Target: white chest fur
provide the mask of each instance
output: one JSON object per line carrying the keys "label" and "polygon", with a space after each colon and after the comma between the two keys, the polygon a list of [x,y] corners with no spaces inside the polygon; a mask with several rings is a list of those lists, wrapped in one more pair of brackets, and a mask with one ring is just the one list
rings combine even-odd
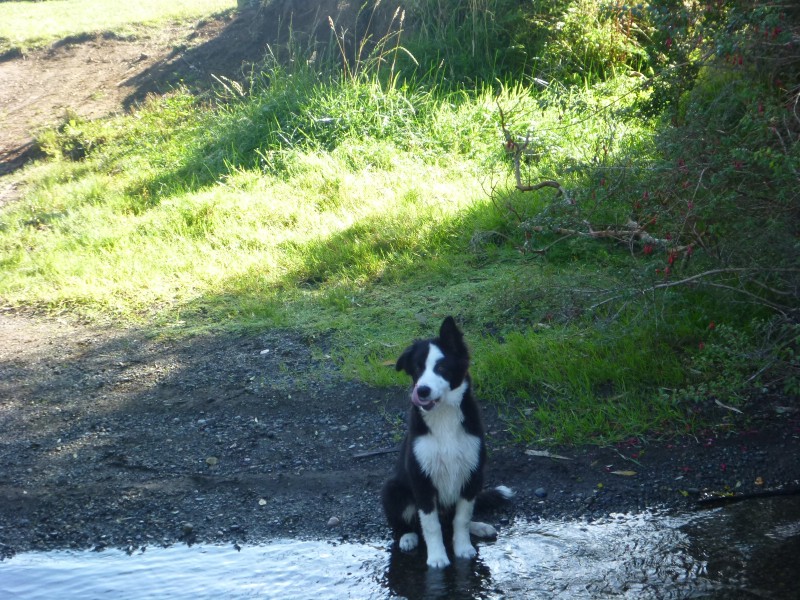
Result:
{"label": "white chest fur", "polygon": [[462,426],[462,414],[459,408],[442,404],[434,410],[424,415],[425,421],[431,432],[416,439],[413,448],[414,454],[424,473],[430,477],[439,492],[439,507],[449,507],[455,505],[466,482],[470,475],[478,466],[480,451],[480,438],[467,433]]}

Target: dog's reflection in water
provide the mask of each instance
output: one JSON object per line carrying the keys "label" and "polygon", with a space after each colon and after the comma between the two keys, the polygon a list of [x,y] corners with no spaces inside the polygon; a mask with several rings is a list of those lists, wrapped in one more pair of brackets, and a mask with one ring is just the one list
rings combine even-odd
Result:
{"label": "dog's reflection in water", "polygon": [[427,599],[460,599],[464,600],[484,597],[494,591],[489,567],[481,560],[480,555],[471,559],[456,559],[446,568],[431,568],[427,567],[424,547],[411,552],[404,552],[398,548],[397,544],[393,544],[388,568],[385,574],[383,583],[393,595],[410,600]]}

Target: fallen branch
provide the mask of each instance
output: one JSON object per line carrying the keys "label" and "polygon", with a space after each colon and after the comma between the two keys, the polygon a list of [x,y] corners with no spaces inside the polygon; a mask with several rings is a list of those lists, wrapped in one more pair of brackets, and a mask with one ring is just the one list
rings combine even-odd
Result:
{"label": "fallen branch", "polygon": [[703,508],[711,508],[736,503],[746,500],[767,498],[772,497],[796,495],[800,494],[800,487],[795,486],[786,488],[770,489],[748,493],[733,493],[727,492],[717,493],[713,492],[707,493],[702,497],[697,500],[697,505]]}
{"label": "fallen branch", "polygon": [[[652,290],[668,288],[683,285],[694,282],[711,287],[715,287],[743,295],[786,316],[790,313],[798,311],[793,307],[779,304],[766,299],[745,289],[712,281],[705,281],[706,278],[717,275],[732,274],[742,275],[755,273],[756,271],[750,268],[721,268],[719,269],[713,269],[678,280],[672,281],[668,281],[652,286]],[[760,270],[760,274],[771,271],[778,272],[796,272],[799,270],[791,269],[777,269],[773,270]]]}
{"label": "fallen branch", "polygon": [[351,456],[355,459],[365,458],[380,455],[393,453],[399,451],[399,445],[394,447],[362,452],[358,453],[355,453]]}
{"label": "fallen branch", "polygon": [[[655,273],[664,275],[663,281],[638,290],[643,295],[679,286],[700,285],[736,294],[739,300],[764,306],[790,320],[797,320],[800,310],[796,305],[798,290],[795,276],[788,278],[771,276],[781,273],[800,273],[799,269],[739,268],[718,268],[675,280],[676,272],[685,268],[696,251],[701,251],[722,264],[722,258],[714,247],[715,238],[704,226],[698,232],[698,220],[693,211],[694,200],[702,188],[707,168],[702,169],[690,197],[685,199],[686,209],[682,208],[684,200],[678,200],[681,205],[668,208],[668,215],[684,215],[677,234],[663,233],[664,237],[657,237],[647,229],[657,230],[658,213],[638,215],[641,204],[634,203],[636,216],[624,223],[599,226],[582,218],[581,209],[574,195],[566,191],[558,181],[550,179],[534,183],[525,182],[521,171],[523,160],[527,163],[536,157],[536,137],[530,129],[523,135],[515,135],[511,132],[506,113],[498,103],[499,121],[508,158],[512,161],[515,190],[522,192],[531,192],[547,188],[555,189],[557,193],[552,205],[530,216],[507,200],[504,209],[515,219],[522,232],[524,241],[515,245],[521,253],[547,254],[556,244],[573,237],[596,240],[609,239],[628,246],[632,255],[639,246],[645,256],[652,255],[656,249],[664,252],[666,261]],[[636,295],[630,291],[601,299],[592,310],[619,299]],[[549,234],[555,236],[556,240],[534,240],[537,234]],[[501,212],[501,201],[495,197],[494,188],[489,197]],[[795,99],[795,116],[800,123],[800,114],[796,110],[800,103],[800,92]],[[688,190],[688,181],[683,187]]]}
{"label": "fallen branch", "polygon": [[[670,247],[670,241],[653,236],[645,230],[647,226],[631,221],[623,228],[609,227],[598,229],[585,221],[586,230],[531,225],[510,203],[506,203],[506,209],[514,215],[526,232],[526,240],[520,251],[544,254],[553,246],[563,240],[573,236],[580,236],[596,239],[609,238],[630,244],[635,241],[661,247]],[[505,148],[512,157],[516,190],[523,192],[531,192],[546,188],[552,188],[558,191],[556,197],[565,197],[568,204],[574,204],[574,200],[570,199],[561,184],[555,180],[545,180],[535,184],[523,183],[521,172],[522,158],[530,147],[530,133],[526,134],[525,139],[521,141],[515,138],[508,129],[505,112],[498,103],[499,120],[505,141]],[[544,248],[534,249],[527,248],[531,232],[543,233],[548,232],[563,236]],[[672,252],[680,253],[694,247],[690,245],[671,248]]]}
{"label": "fallen branch", "polygon": [[726,405],[721,402],[717,399],[715,399],[715,404],[718,406],[727,410],[735,412],[739,414],[744,414],[743,411],[735,407]]}
{"label": "fallen branch", "polygon": [[[544,254],[552,247],[562,241],[569,238],[577,234],[575,233],[566,233],[560,237],[543,248],[535,249],[528,250],[528,251],[539,254]],[[525,246],[528,244],[526,239]]]}
{"label": "fallen branch", "polygon": [[552,453],[547,450],[542,450],[526,449],[525,454],[529,456],[536,457],[549,458],[559,460],[573,460],[572,458],[557,454]]}
{"label": "fallen branch", "polygon": [[657,238],[648,233],[643,226],[631,221],[625,229],[608,227],[603,229],[594,229],[590,223],[585,222],[586,230],[557,227],[551,227],[535,225],[528,225],[526,221],[521,224],[527,231],[539,233],[552,233],[564,236],[542,249],[530,251],[542,254],[556,243],[571,236],[579,236],[594,239],[612,239],[629,244],[635,241],[645,244],[662,247],[670,247],[671,252],[682,253],[693,250],[693,244],[671,247],[669,240]]}
{"label": "fallen branch", "polygon": [[525,192],[536,191],[545,187],[550,187],[558,190],[558,196],[564,195],[565,192],[560,183],[554,180],[546,180],[534,185],[525,185],[521,183],[521,176],[519,170],[519,158],[517,156],[515,166],[516,188],[520,191]]}
{"label": "fallen branch", "polygon": [[740,268],[723,268],[719,269],[714,269],[693,275],[680,280],[672,281],[654,285],[653,289],[667,288],[685,284],[696,280],[715,275],[737,273],[744,273],[752,271],[752,269]]}

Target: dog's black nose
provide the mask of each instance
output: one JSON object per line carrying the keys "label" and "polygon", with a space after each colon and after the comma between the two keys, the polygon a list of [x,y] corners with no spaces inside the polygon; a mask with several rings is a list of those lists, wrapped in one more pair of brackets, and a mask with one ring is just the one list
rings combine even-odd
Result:
{"label": "dog's black nose", "polygon": [[419,386],[417,389],[417,393],[419,397],[424,399],[429,397],[431,393],[431,388],[427,386]]}

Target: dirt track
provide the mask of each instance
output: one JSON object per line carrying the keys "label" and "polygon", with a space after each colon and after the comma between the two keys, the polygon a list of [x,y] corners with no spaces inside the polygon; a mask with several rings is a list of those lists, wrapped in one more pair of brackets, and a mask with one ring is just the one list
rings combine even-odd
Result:
{"label": "dirt track", "polygon": [[[114,547],[126,548],[196,541],[245,542],[279,536],[379,539],[388,535],[378,504],[377,493],[395,458],[389,451],[396,443],[408,402],[406,389],[374,389],[343,379],[323,340],[308,340],[292,331],[266,331],[250,336],[204,336],[177,342],[151,339],[142,331],[95,328],[0,311],[0,557],[32,549]],[[532,456],[509,439],[504,422],[494,410],[486,408],[490,448],[488,483],[512,485],[520,494],[506,512],[489,518],[499,524],[518,517],[586,518],[654,506],[691,507],[701,490],[756,492],[800,483],[800,412],[783,399],[764,399],[748,407],[734,434],[709,433],[702,437],[643,445],[635,441],[617,446],[554,449],[570,460]],[[60,44],[50,49],[0,62],[0,175],[15,171],[35,150],[31,135],[38,127],[58,121],[68,109],[87,119],[128,109],[143,98],[191,77],[199,89],[212,73],[235,76],[243,62],[260,58],[268,32],[253,27],[253,19],[236,19],[167,30],[135,41],[101,37]],[[0,176],[0,208],[16,197],[16,189]],[[707,408],[723,423],[732,416],[709,401]]]}
{"label": "dirt track", "polygon": [[[212,75],[242,79],[246,66],[263,59],[268,43],[276,38],[274,26],[268,26],[270,16],[251,11],[237,18],[231,16],[180,25],[170,25],[157,30],[149,29],[130,39],[108,34],[60,41],[47,48],[33,51],[23,56],[11,54],[0,58],[0,176],[12,172],[37,155],[34,135],[43,128],[58,125],[69,115],[92,119],[129,110],[149,95],[165,93],[181,84],[198,91],[206,89],[214,82]],[[0,205],[14,197],[15,192],[0,179]]]}

